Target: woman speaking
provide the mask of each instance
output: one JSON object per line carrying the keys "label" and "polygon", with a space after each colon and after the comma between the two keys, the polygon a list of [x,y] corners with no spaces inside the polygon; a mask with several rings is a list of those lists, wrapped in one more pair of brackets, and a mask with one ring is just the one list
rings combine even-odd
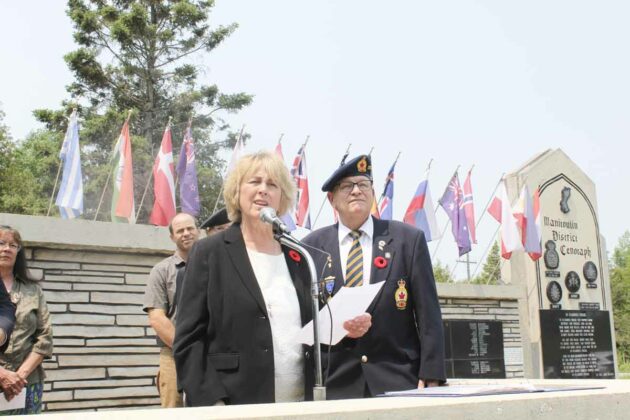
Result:
{"label": "woman speaking", "polygon": [[225,182],[224,197],[229,217],[234,223],[229,229],[200,241],[192,248],[187,265],[174,343],[174,352],[179,386],[185,393],[186,406],[196,406],[301,401],[308,397],[312,386],[312,369],[305,366],[305,348],[295,340],[295,334],[311,319],[308,266],[300,255],[282,246],[274,239],[271,225],[261,222],[260,210],[269,206],[282,215],[291,207],[295,188],[283,161],[273,153],[260,152],[242,157]]}

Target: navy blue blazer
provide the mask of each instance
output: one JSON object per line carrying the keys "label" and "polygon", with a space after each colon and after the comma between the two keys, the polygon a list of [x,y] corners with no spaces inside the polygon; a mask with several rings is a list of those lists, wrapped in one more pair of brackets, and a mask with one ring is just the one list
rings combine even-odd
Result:
{"label": "navy blue blazer", "polygon": [[[443,326],[432,266],[425,237],[422,231],[401,222],[374,219],[373,253],[370,283],[386,282],[368,309],[372,316],[372,326],[364,336],[358,339],[345,338],[340,344],[333,346],[329,361],[323,351],[324,363],[329,370],[326,384],[328,399],[353,398],[377,395],[384,392],[416,388],[419,379],[445,380]],[[325,257],[314,255],[324,279],[334,280],[333,294],[343,286],[344,282],[340,260],[338,238],[338,225],[332,225],[313,232],[304,239],[305,243],[329,252],[332,261],[327,262]]]}

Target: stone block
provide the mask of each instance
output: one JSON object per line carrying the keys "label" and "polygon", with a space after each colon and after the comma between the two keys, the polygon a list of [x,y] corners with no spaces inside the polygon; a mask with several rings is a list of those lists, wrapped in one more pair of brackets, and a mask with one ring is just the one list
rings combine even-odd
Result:
{"label": "stone block", "polygon": [[80,263],[72,263],[53,261],[39,261],[35,260],[28,262],[29,268],[37,268],[46,269],[47,272],[52,269],[67,270],[76,270],[80,269]]}
{"label": "stone block", "polygon": [[97,325],[114,325],[115,316],[110,315],[100,315],[78,314],[60,314],[52,317],[52,321],[53,325],[65,325],[70,324],[74,325],[78,324]]}
{"label": "stone block", "polygon": [[497,300],[487,299],[454,299],[453,298],[452,303],[456,305],[477,306],[485,305],[486,306],[499,306],[499,302]]}
{"label": "stone block", "polygon": [[158,367],[158,361],[156,360],[155,366],[147,367],[111,367],[107,368],[108,374],[110,378],[140,377],[155,377],[157,373]]}
{"label": "stone block", "polygon": [[41,280],[42,279],[44,275],[44,271],[41,269],[33,268],[29,267],[29,270],[31,277],[37,280]]}
{"label": "stone block", "polygon": [[147,315],[116,315],[116,325],[142,326],[149,326],[148,317]]}
{"label": "stone block", "polygon": [[104,338],[100,339],[87,339],[86,345],[90,347],[103,346],[155,346],[156,342],[155,338],[129,338],[117,339]]}
{"label": "stone block", "polygon": [[41,286],[44,291],[52,290],[50,291],[67,290],[72,290],[72,285],[68,283],[43,282],[42,281]]}
{"label": "stone block", "polygon": [[76,292],[54,291],[45,291],[44,294],[47,302],[58,303],[76,303],[89,302],[89,293],[85,292]]}
{"label": "stone block", "polygon": [[69,401],[73,399],[73,391],[69,390],[67,391],[51,391],[43,393],[43,402],[64,401]]}
{"label": "stone block", "polygon": [[504,300],[500,301],[500,307],[507,308],[518,308],[519,306],[518,301],[511,301]]}
{"label": "stone block", "polygon": [[131,284],[147,285],[146,284],[148,279],[148,275],[146,274],[142,274],[126,273],[125,277],[126,279],[126,283]]}
{"label": "stone block", "polygon": [[54,250],[41,248],[34,251],[34,260],[62,261],[67,262],[91,263],[100,264],[115,264],[144,265],[151,267],[166,257],[161,253],[152,254],[120,253],[94,252],[83,250],[78,251],[72,250]]}
{"label": "stone block", "polygon": [[64,313],[68,310],[68,305],[64,304],[56,304],[48,302],[47,301],[47,305],[50,313]]}
{"label": "stone block", "polygon": [[58,381],[54,383],[54,389],[69,389],[92,388],[105,388],[131,386],[144,386],[153,384],[153,379],[149,378],[140,378],[136,379],[110,379],[86,381],[81,380],[75,381]]}
{"label": "stone block", "polygon": [[72,284],[73,290],[88,291],[106,291],[123,292],[140,293],[144,293],[145,289],[145,286],[128,285],[118,284],[101,284],[77,283],[73,285]]}
{"label": "stone block", "polygon": [[[141,353],[159,353],[160,349],[156,345],[140,347],[133,346],[117,347],[65,347],[57,346],[55,340],[55,352],[57,355],[68,354],[111,354],[122,353],[126,354]],[[153,340],[153,344],[155,344],[155,340]]]}
{"label": "stone block", "polygon": [[74,391],[74,398],[78,400],[89,399],[115,398],[132,397],[153,397],[158,396],[157,390],[155,386],[140,386],[136,387],[123,387],[110,389],[106,388],[102,389],[83,389]]}
{"label": "stone block", "polygon": [[443,315],[446,314],[470,314],[474,313],[472,308],[458,307],[443,306],[441,309]]}
{"label": "stone block", "polygon": [[91,297],[90,302],[95,303],[122,304],[133,304],[142,305],[144,295],[140,293],[121,293],[95,292],[91,292]]}
{"label": "stone block", "polygon": [[92,264],[82,264],[82,269],[87,270],[98,270],[110,272],[127,273],[146,273],[148,274],[152,266],[146,267],[135,266],[121,265],[114,265]]}
{"label": "stone block", "polygon": [[52,369],[57,369],[59,366],[57,362],[55,361],[44,361],[42,364],[42,366],[46,371]]}
{"label": "stone block", "polygon": [[81,380],[104,378],[106,377],[106,368],[78,368],[76,369],[58,369],[46,371],[46,381],[49,382],[58,381]]}
{"label": "stone block", "polygon": [[93,408],[118,407],[143,406],[150,405],[160,405],[160,398],[126,398],[124,399],[98,400],[86,401],[56,402],[47,404],[47,409],[52,411],[55,410],[73,410]]}
{"label": "stone block", "polygon": [[85,341],[87,340],[81,339],[70,339],[54,338],[55,353],[57,353],[57,346],[85,346]]}
{"label": "stone block", "polygon": [[135,327],[119,327],[113,326],[109,327],[105,326],[57,326],[54,330],[55,337],[78,337],[83,338],[106,337],[140,337],[145,336],[145,331],[143,328]]}
{"label": "stone block", "polygon": [[142,311],[141,306],[137,305],[110,305],[88,304],[71,304],[69,308],[71,312],[84,313],[94,313],[117,314],[137,314]]}
{"label": "stone block", "polygon": [[95,283],[118,284],[123,284],[124,280],[122,277],[110,276],[96,276],[74,275],[70,275],[66,274],[58,275],[46,274],[46,282],[57,282],[80,283],[80,282],[87,283]]}
{"label": "stone block", "polygon": [[508,314],[518,316],[519,314],[518,309],[514,308],[505,308],[501,307],[503,308],[491,308],[489,309],[489,313],[498,314]]}
{"label": "stone block", "polygon": [[112,366],[141,366],[158,365],[158,355],[122,355],[101,354],[97,355],[59,355],[59,365],[71,367],[78,366],[103,366],[107,367]]}
{"label": "stone block", "polygon": [[31,248],[24,248],[25,259],[30,260],[33,258],[33,249]]}

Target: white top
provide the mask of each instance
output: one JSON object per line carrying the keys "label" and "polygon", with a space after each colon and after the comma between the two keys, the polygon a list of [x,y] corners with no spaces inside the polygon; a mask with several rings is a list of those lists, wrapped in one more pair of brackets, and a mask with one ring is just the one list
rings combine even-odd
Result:
{"label": "white top", "polygon": [[283,402],[304,401],[304,364],[302,346],[296,338],[302,327],[300,309],[296,291],[294,286],[283,254],[277,255],[271,255],[247,249],[248,255],[255,275],[265,301],[272,332],[274,359],[275,389],[275,402]]}
{"label": "white top", "polygon": [[[362,248],[363,258],[363,285],[369,285],[371,276],[372,258],[373,231],[374,229],[372,216],[369,216],[366,221],[358,230],[363,233],[359,239]],[[347,261],[347,257],[350,251],[353,240],[350,234],[352,230],[339,221],[338,232],[338,238],[342,271],[345,280]]]}

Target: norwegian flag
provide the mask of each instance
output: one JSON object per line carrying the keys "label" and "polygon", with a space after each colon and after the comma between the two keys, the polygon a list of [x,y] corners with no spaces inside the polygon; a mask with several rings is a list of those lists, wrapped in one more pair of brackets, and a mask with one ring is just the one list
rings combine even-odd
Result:
{"label": "norwegian flag", "polygon": [[470,235],[470,239],[473,244],[477,244],[474,207],[472,188],[471,181],[471,176],[472,168],[468,173],[464,183],[463,190],[463,201],[462,205],[464,209],[468,228]]}
{"label": "norwegian flag", "polygon": [[305,145],[302,145],[297,153],[292,165],[291,172],[297,186],[297,193],[295,217],[296,224],[307,229],[311,229],[309,206],[309,194],[306,164],[305,157]]}
{"label": "norwegian flag", "polygon": [[169,123],[164,132],[160,150],[157,156],[153,167],[154,189],[154,205],[149,219],[149,223],[160,226],[167,226],[176,214],[174,171],[174,163],[173,159],[171,129]]}

